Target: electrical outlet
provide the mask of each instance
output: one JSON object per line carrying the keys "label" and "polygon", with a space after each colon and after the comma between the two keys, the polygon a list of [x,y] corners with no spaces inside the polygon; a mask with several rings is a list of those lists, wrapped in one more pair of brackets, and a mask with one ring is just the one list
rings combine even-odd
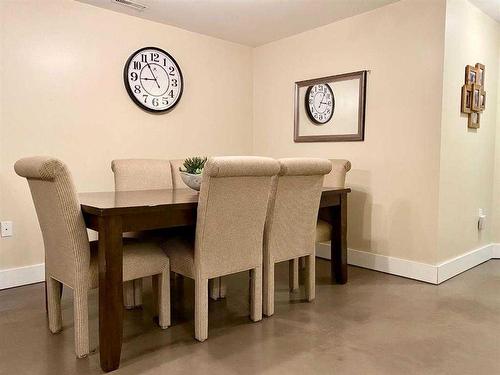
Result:
{"label": "electrical outlet", "polygon": [[0,223],[0,227],[1,237],[9,237],[13,236],[13,225],[12,221],[1,221]]}
{"label": "electrical outlet", "polygon": [[478,214],[478,230],[480,230],[484,229],[485,225],[486,217],[485,212],[486,211],[480,208]]}

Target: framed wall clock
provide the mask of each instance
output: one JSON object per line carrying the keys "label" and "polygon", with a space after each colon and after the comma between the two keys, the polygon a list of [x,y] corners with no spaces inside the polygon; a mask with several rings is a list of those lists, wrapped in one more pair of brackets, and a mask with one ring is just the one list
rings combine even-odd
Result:
{"label": "framed wall clock", "polygon": [[155,47],[146,47],[136,51],[130,56],[125,64],[123,75],[126,89],[131,99],[141,108],[147,111],[157,113],[163,113],[171,110],[178,104],[183,92],[183,77],[179,66],[175,60],[170,54],[163,50]]}
{"label": "framed wall clock", "polygon": [[294,142],[331,142],[364,141],[366,100],[367,70],[304,80],[295,82],[294,119]]}
{"label": "framed wall clock", "polygon": [[331,120],[335,107],[335,99],[334,94],[331,88],[328,84],[317,84],[308,87],[305,96],[305,104],[307,113],[311,121],[315,124],[322,125]]}

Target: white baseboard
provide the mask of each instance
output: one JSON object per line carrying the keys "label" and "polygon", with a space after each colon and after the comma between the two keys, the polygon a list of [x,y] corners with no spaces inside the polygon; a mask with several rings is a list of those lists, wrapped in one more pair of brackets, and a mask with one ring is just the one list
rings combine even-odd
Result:
{"label": "white baseboard", "polygon": [[[348,249],[348,264],[378,271],[404,277],[435,284],[437,283],[437,277],[436,266],[418,262],[406,260],[398,258],[361,251],[353,249]],[[316,251],[316,255],[321,258],[330,259],[330,242],[317,244]]]}
{"label": "white baseboard", "polygon": [[437,265],[437,283],[439,284],[459,274],[472,268],[493,258],[493,248],[497,246],[494,244],[487,245],[456,257],[441,263]]}
{"label": "white baseboard", "polygon": [[[352,249],[348,249],[348,264],[391,274],[405,277],[434,284],[439,284],[465,271],[491,259],[500,258],[500,244],[490,244],[469,252],[457,257],[435,265],[423,263],[382,255]],[[316,244],[316,255],[321,258],[330,259],[330,242]]]}
{"label": "white baseboard", "polygon": [[[353,249],[348,249],[348,263],[352,265],[434,284],[439,284],[465,271],[491,259],[500,259],[500,244],[493,243],[436,265],[427,264]],[[10,269],[0,270],[0,290],[45,281],[44,263],[34,265]],[[330,259],[330,242],[318,243],[316,249],[316,255],[321,258]]]}
{"label": "white baseboard", "polygon": [[492,259],[499,259],[500,257],[500,244],[498,243],[494,244],[492,244],[492,246],[491,255]]}
{"label": "white baseboard", "polygon": [[34,265],[10,269],[0,270],[0,290],[8,288],[30,284],[40,282],[45,280],[45,268],[43,263]]}

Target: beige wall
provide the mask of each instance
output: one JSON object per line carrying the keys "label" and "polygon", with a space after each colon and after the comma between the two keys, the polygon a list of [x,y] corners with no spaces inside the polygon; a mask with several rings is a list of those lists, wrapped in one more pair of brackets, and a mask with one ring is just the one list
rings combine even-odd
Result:
{"label": "beige wall", "polygon": [[[290,156],[313,156],[350,159],[353,166],[346,183],[354,189],[349,200],[349,247],[370,252],[430,263],[435,262],[437,257],[437,224],[442,74],[443,66],[445,1],[425,1],[404,0],[391,5],[254,49],[254,153],[279,157]],[[365,142],[346,143],[293,143],[293,90],[295,81],[353,71],[371,69],[368,80]]]}
{"label": "beige wall", "polygon": [[[495,142],[497,111],[497,91],[500,38],[499,24],[465,0],[448,0],[446,11],[445,51],[443,88],[443,108],[441,130],[441,156],[439,215],[439,260],[446,260],[492,242],[493,196],[493,176],[495,152]],[[484,64],[486,68],[485,82],[487,95],[487,106],[481,117],[480,129],[467,129],[467,116],[460,113],[461,88],[464,83],[464,70],[466,65],[473,65],[478,62]],[[478,213],[479,208],[483,208],[488,217],[487,228],[480,232],[477,227]]]}
{"label": "beige wall", "polygon": [[[52,154],[68,163],[73,173],[79,191],[113,190],[113,181],[110,165],[111,159],[129,157],[174,158],[198,154],[251,154],[252,122],[252,57],[250,48],[113,12],[73,1],[2,1],[0,5],[2,69],[0,73],[1,86],[0,113],[0,220],[14,220],[15,237],[0,239],[0,270],[43,262],[43,245],[26,181],[14,175],[13,164],[19,157],[36,154]],[[140,110],[129,98],[124,88],[122,74],[125,61],[135,50],[148,45],[157,46],[169,51],[179,63],[185,78],[184,95],[175,110],[165,115],[153,115]]]}
{"label": "beige wall", "polygon": [[[500,52],[499,51],[498,64],[498,74],[497,99],[497,104],[496,133],[499,135],[495,137],[495,152],[494,175],[494,184],[492,204],[493,204],[492,212],[493,222],[491,226],[491,234],[493,242],[500,243]],[[489,102],[486,104],[489,105]]]}
{"label": "beige wall", "polygon": [[[313,156],[350,159],[354,166],[347,179],[353,191],[349,199],[349,248],[433,264],[500,239],[500,171],[500,137],[495,137],[500,111],[496,94],[500,66],[498,25],[464,0],[406,0],[254,49],[67,0],[31,1],[0,1],[0,220],[14,220],[15,237],[0,239],[0,270],[43,262],[43,245],[26,182],[14,174],[12,165],[20,156],[49,153],[66,161],[71,168],[79,191],[112,190],[113,184],[110,162],[113,158],[133,157],[174,158],[197,154],[256,154],[274,156]],[[365,141],[348,143],[293,143],[293,95],[294,81],[364,69],[369,69]],[[157,116],[141,111],[130,101],[121,81],[124,62],[133,51],[147,45],[160,46],[173,54],[185,75],[185,91],[181,101],[172,113]],[[465,65],[477,62],[486,64],[487,106],[479,131],[469,131],[458,109]],[[481,235],[476,231],[477,209],[482,207],[488,215],[488,227]]]}

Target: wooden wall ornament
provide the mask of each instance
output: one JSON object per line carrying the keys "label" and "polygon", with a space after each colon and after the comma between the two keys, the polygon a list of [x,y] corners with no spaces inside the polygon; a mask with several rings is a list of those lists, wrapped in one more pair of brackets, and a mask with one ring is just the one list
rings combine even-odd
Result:
{"label": "wooden wall ornament", "polygon": [[475,66],[469,65],[465,66],[465,83],[462,87],[461,104],[461,112],[468,115],[468,128],[478,129],[480,126],[480,114],[485,110],[486,94],[484,90],[485,74],[485,65],[476,62]]}

